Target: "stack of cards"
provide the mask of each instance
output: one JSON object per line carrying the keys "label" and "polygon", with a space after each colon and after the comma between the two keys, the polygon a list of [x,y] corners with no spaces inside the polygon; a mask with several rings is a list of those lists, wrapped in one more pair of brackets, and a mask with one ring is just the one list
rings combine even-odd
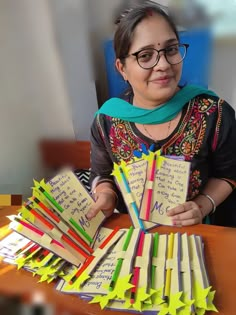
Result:
{"label": "stack of cards", "polygon": [[207,275],[204,259],[203,250],[204,246],[200,236],[175,233],[159,235],[158,233],[154,234],[145,234],[143,230],[131,228],[128,230],[123,230],[123,235],[117,236],[117,240],[101,258],[99,247],[98,256],[95,249],[94,256],[100,258],[96,260],[96,266],[91,264],[87,265],[81,272],[75,270],[67,280],[61,280],[58,284],[56,289],[62,292],[77,294],[84,299],[89,300],[89,303],[99,303],[101,308],[105,308],[132,311],[138,311],[147,314],[204,314],[207,310],[217,311],[212,301],[215,293],[211,288]]}
{"label": "stack of cards", "polygon": [[[18,253],[15,261],[19,267],[25,267],[35,271],[45,263],[47,266],[54,261],[54,268],[58,258],[64,263],[78,267],[82,264],[92,255],[94,250],[92,246],[99,230],[105,217],[101,211],[93,220],[87,220],[86,215],[94,201],[86,189],[81,183],[73,172],[69,170],[64,170],[45,184],[44,179],[40,182],[34,181],[33,194],[23,205],[19,210],[19,214],[9,217],[11,221],[9,228],[28,240],[21,248],[25,248]],[[37,264],[32,263],[35,259]]]}

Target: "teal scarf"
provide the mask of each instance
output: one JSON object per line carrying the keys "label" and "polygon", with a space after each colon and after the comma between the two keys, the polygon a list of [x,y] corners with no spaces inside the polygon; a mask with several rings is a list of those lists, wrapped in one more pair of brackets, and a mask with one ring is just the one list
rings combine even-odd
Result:
{"label": "teal scarf", "polygon": [[119,98],[112,98],[105,102],[101,108],[97,111],[95,115],[100,114],[104,114],[112,117],[117,118],[131,122],[139,123],[144,124],[160,124],[172,120],[182,110],[183,106],[193,98],[201,94],[216,95],[215,93],[205,88],[192,85],[187,85],[180,90],[166,103],[161,106],[158,106],[154,109],[146,109],[134,106],[131,104]]}

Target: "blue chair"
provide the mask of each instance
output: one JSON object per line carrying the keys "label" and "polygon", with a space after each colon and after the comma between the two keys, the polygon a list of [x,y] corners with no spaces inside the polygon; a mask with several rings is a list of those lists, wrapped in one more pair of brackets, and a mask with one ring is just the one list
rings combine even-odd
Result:
{"label": "blue chair", "polygon": [[[198,29],[200,30],[184,31],[179,32],[180,40],[181,43],[186,43],[190,45],[188,49],[187,55],[184,60],[183,65],[183,69],[182,76],[180,82],[181,85],[189,84],[193,84],[202,86],[207,88],[208,86],[210,69],[210,58],[212,50],[212,36],[210,30],[202,30]],[[113,40],[109,39],[104,42],[104,49],[105,61],[108,84],[108,89],[109,97],[118,97],[128,86],[116,69],[115,66],[115,56],[113,46]]]}

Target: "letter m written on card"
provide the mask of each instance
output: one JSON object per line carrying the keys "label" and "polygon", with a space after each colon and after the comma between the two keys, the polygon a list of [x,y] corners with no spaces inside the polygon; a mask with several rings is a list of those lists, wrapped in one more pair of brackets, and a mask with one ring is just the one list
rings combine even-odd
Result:
{"label": "letter m written on card", "polygon": [[[187,194],[189,177],[190,163],[188,162],[170,158],[167,158],[163,156],[156,156],[156,168],[153,182],[149,181],[147,176],[143,198],[141,204],[140,218],[145,219],[151,222],[166,225],[172,225],[171,219],[167,216],[167,212],[174,207],[185,202]],[[153,162],[153,155],[150,155],[149,160],[150,166]],[[152,189],[151,200],[148,201],[148,198],[150,198],[150,194],[148,194],[148,190]],[[149,210],[147,205],[149,205]]]}

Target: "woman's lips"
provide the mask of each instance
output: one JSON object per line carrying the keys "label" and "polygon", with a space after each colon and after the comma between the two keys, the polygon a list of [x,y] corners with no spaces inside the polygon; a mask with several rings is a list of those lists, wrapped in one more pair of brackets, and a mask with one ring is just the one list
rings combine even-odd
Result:
{"label": "woman's lips", "polygon": [[150,81],[151,83],[165,85],[169,83],[172,77],[168,76],[164,76],[166,77],[161,77]]}

